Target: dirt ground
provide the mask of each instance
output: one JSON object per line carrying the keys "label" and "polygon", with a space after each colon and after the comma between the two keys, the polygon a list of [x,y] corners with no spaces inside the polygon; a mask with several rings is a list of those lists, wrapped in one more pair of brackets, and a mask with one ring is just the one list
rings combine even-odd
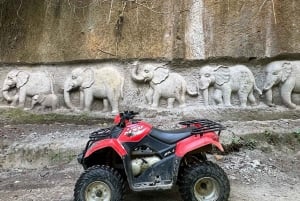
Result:
{"label": "dirt ground", "polygon": [[[82,170],[82,169],[75,159],[76,153],[80,148],[75,149],[70,145],[81,147],[85,144],[87,138],[86,134],[100,126],[98,125],[87,126],[67,124],[51,124],[47,125],[8,125],[0,127],[1,148],[0,157],[2,164],[0,168],[0,201],[71,201],[72,199],[74,185]],[[252,201],[256,200],[265,201],[274,200],[279,201],[296,200],[300,200],[300,193],[299,189],[300,179],[300,134],[297,132],[283,136],[273,135],[272,133],[264,132],[263,137],[257,135],[250,137],[239,137],[231,138],[232,142],[228,148],[229,151],[227,155],[209,155],[209,159],[217,163],[227,172],[231,185],[231,190],[230,201]],[[148,201],[160,200],[169,201],[181,201],[180,196],[176,188],[169,191],[145,192],[139,193],[127,192],[126,197],[126,201],[137,201],[141,200]],[[68,158],[62,157],[58,159],[54,157],[50,157],[51,162],[41,161],[39,157],[33,157],[33,155],[40,156],[47,143],[49,155],[50,144],[56,144],[52,149],[59,148],[63,150],[62,145],[74,150]],[[27,161],[21,160],[20,155],[28,159]],[[23,148],[22,155],[18,154],[21,148]],[[13,153],[20,156],[15,157],[11,156]],[[30,166],[30,162],[35,165]],[[69,143],[60,143],[69,141]]]}

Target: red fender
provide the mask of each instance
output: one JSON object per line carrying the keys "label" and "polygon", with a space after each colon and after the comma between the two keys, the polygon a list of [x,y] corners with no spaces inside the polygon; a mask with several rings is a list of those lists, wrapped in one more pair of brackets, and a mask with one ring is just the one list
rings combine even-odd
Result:
{"label": "red fender", "polygon": [[95,152],[101,149],[105,148],[110,147],[116,151],[120,157],[122,157],[126,155],[127,153],[125,149],[122,145],[117,139],[104,139],[106,140],[101,140],[94,143],[87,151],[84,157],[85,158],[89,157],[91,155]]}
{"label": "red fender", "polygon": [[223,152],[224,150],[221,144],[220,144],[218,135],[213,132],[212,132],[201,135],[192,135],[192,136],[181,141],[177,143],[175,154],[175,155],[179,157],[183,157],[185,154],[189,152],[200,148],[210,144],[215,145],[219,150]]}

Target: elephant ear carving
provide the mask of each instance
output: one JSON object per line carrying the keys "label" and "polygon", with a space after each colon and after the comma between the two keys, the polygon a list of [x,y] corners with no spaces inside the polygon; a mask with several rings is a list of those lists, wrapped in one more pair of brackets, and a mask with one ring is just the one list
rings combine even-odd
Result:
{"label": "elephant ear carving", "polygon": [[152,82],[155,84],[159,84],[166,80],[169,75],[169,69],[165,67],[160,67],[162,66],[158,67],[154,69]]}
{"label": "elephant ear carving", "polygon": [[17,80],[16,81],[16,87],[19,88],[20,88],[25,85],[28,81],[30,76],[29,73],[23,71],[19,71],[16,75]]}
{"label": "elephant ear carving", "polygon": [[216,84],[220,85],[224,85],[222,84],[229,82],[230,78],[231,78],[230,71],[229,67],[228,66],[224,66],[223,65],[216,67],[214,70],[215,80]]}
{"label": "elephant ear carving", "polygon": [[289,76],[291,75],[292,69],[292,64],[290,63],[284,63],[282,66],[282,79],[281,77],[282,82],[286,81]]}
{"label": "elephant ear carving", "polygon": [[81,86],[83,88],[87,88],[91,87],[95,80],[94,77],[94,72],[91,68],[87,68],[83,70],[83,82]]}
{"label": "elephant ear carving", "polygon": [[47,97],[43,94],[39,94],[37,100],[38,104],[39,103],[45,102],[44,101],[46,98]]}

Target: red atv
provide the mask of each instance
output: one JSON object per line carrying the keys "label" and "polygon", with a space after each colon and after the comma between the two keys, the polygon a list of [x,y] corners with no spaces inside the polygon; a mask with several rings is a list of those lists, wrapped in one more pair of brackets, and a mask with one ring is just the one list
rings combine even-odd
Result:
{"label": "red atv", "polygon": [[101,129],[90,134],[90,139],[87,144],[85,150],[78,156],[78,160],[85,170],[77,181],[75,186],[74,193],[75,201],[119,201],[123,200],[126,180],[131,190],[135,191],[156,190],[170,189],[177,184],[183,201],[227,201],[230,191],[230,185],[226,173],[218,166],[211,162],[207,161],[206,152],[211,151],[214,144],[220,151],[224,151],[219,141],[220,132],[225,128],[220,124],[206,119],[201,119],[179,122],[184,128],[173,130],[162,130],[152,127],[152,125],[141,120],[136,120],[132,118],[139,113],[127,111],[119,114],[115,118],[115,125],[109,128]]}

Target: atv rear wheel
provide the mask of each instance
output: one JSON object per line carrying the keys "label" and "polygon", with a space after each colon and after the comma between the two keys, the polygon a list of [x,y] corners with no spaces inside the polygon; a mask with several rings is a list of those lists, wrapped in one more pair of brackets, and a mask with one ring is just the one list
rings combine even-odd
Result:
{"label": "atv rear wheel", "polygon": [[90,168],[83,172],[79,179],[77,180],[74,191],[74,200],[77,201],[119,201],[123,200],[124,184],[122,179],[119,173],[113,169],[107,166],[101,166],[97,165]]}
{"label": "atv rear wheel", "polygon": [[229,196],[230,190],[230,186],[229,181],[225,172],[217,165],[211,162],[204,162],[195,164],[188,168],[184,170],[184,172],[180,180],[179,186],[179,190],[184,201],[227,201]]}

